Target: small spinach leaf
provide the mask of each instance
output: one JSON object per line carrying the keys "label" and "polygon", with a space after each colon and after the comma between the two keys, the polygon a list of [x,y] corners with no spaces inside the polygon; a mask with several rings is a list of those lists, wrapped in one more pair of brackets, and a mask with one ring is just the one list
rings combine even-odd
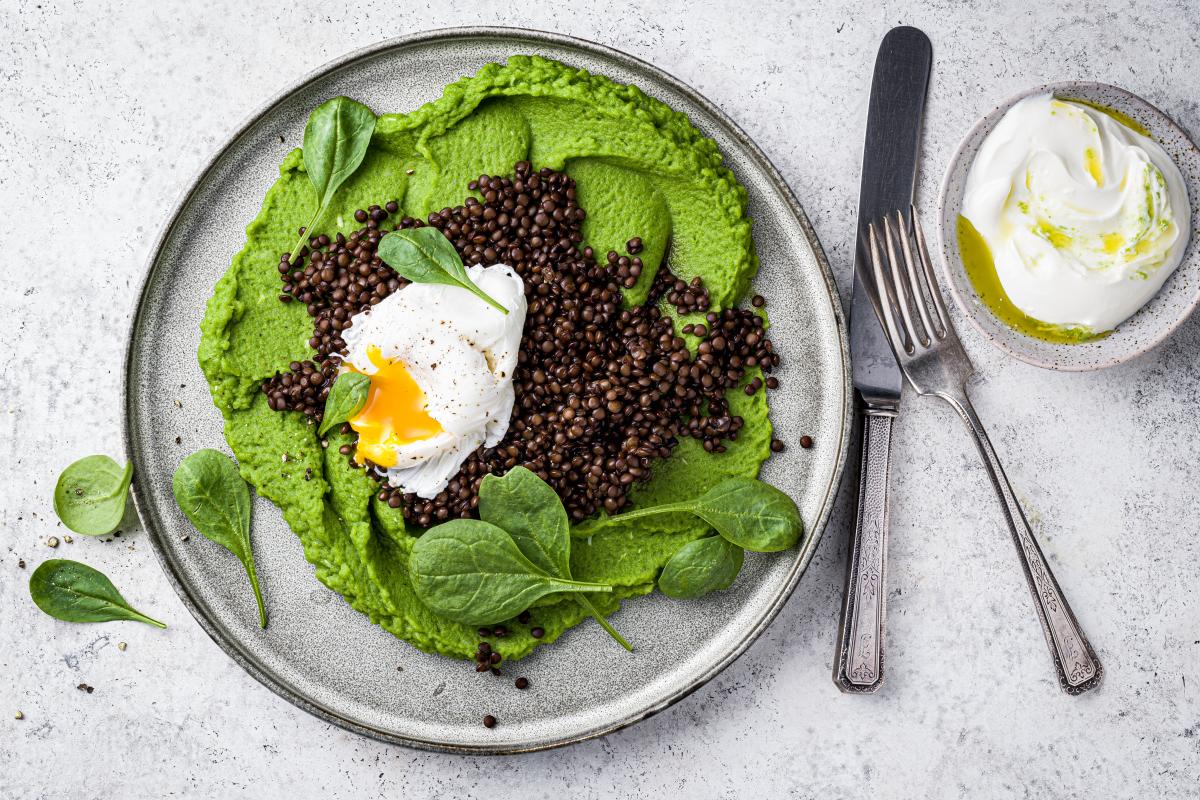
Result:
{"label": "small spinach leaf", "polygon": [[479,518],[504,530],[530,562],[549,575],[570,577],[570,540],[568,516],[556,492],[545,482],[526,467],[512,467],[504,476],[486,475],[479,488]]}
{"label": "small spinach leaf", "polygon": [[696,499],[629,511],[611,518],[607,524],[618,525],[641,518],[665,513],[686,512],[696,515],[715,528],[720,535],[732,543],[752,552],[773,552],[785,550],[795,545],[803,533],[803,523],[794,502],[787,494],[765,482],[750,478],[732,478],[717,485]]}
{"label": "small spinach leaf", "polygon": [[318,208],[292,251],[293,260],[298,255],[308,239],[315,234],[315,226],[328,208],[336,191],[361,165],[371,140],[377,120],[375,114],[366,106],[343,95],[326,101],[311,112],[306,124],[303,141],[303,156],[307,175],[318,196]]}
{"label": "small spinach leaf", "polygon": [[257,602],[261,627],[267,627],[267,617],[254,562],[250,536],[250,516],[251,510],[249,490],[231,459],[217,450],[202,449],[184,459],[176,469],[173,479],[173,491],[177,503],[201,535],[231,551],[244,565]]}
{"label": "small spinach leaf", "polygon": [[721,483],[694,501],[692,512],[710,524],[728,541],[754,552],[774,552],[789,549],[797,543],[803,531],[803,524],[794,501],[786,494],[770,484],[751,478],[734,478]]}
{"label": "small spinach leaf", "polygon": [[132,476],[132,463],[122,467],[106,455],[92,455],[74,462],[61,473],[55,488],[53,500],[54,510],[65,526],[77,533],[94,536],[105,535],[116,529],[123,518]]}
{"label": "small spinach leaf", "polygon": [[430,283],[454,286],[468,290],[506,315],[508,310],[484,292],[471,280],[459,255],[451,243],[441,231],[431,226],[391,231],[381,239],[377,249],[378,256],[398,273],[413,283]]}
{"label": "small spinach leaf", "polygon": [[666,564],[658,580],[658,587],[663,594],[676,599],[687,599],[694,598],[731,586],[739,573],[744,561],[744,550],[719,535],[692,541],[680,548]]}
{"label": "small spinach leaf", "polygon": [[30,577],[29,588],[32,600],[43,612],[58,619],[70,622],[100,622],[118,620],[138,621],[164,629],[165,624],[143,614],[132,608],[108,578],[101,572],[85,564],[73,560],[51,559],[40,564]]}
{"label": "small spinach leaf", "polygon": [[[530,562],[551,576],[571,579],[569,519],[557,492],[526,467],[516,466],[502,476],[488,475],[482,481],[479,492],[479,511],[481,519],[506,531],[522,553]],[[619,633],[586,596],[581,594],[575,598],[592,617],[626,650],[632,651],[632,645]]]}
{"label": "small spinach leaf", "polygon": [[508,619],[526,609],[535,601],[547,595],[562,592],[612,592],[612,587],[605,584],[585,583],[551,576],[531,563],[504,530],[484,521],[469,519],[458,519],[436,526],[420,537],[414,545],[408,562],[414,588],[421,600],[436,614],[467,625],[488,625]]}
{"label": "small spinach leaf", "polygon": [[331,387],[325,404],[322,422],[318,429],[318,435],[323,436],[332,427],[349,421],[366,403],[370,386],[369,376],[355,372],[345,372],[338,376]]}

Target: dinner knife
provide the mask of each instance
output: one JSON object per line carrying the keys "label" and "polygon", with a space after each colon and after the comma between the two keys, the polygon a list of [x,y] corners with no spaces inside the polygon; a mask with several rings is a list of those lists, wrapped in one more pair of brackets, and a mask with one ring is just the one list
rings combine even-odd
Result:
{"label": "dinner knife", "polygon": [[855,268],[850,320],[850,350],[853,382],[862,412],[862,449],[857,513],[849,550],[845,592],[834,671],[834,683],[846,693],[873,693],[882,684],[889,500],[888,489],[892,423],[899,409],[903,378],[872,306],[879,301],[862,280],[863,271],[870,269],[865,237],[867,225],[898,209],[908,208],[913,200],[921,130],[932,61],[932,47],[927,35],[914,27],[894,27],[883,39],[876,58],[868,110],[856,233]]}

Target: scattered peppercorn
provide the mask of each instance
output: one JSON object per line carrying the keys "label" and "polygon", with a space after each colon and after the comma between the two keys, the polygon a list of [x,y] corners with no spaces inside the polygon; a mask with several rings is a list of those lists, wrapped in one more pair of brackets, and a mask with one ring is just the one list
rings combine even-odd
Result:
{"label": "scattered peppercorn", "polygon": [[26,563],[23,559],[19,559],[18,562],[18,566],[21,570],[26,568]]}
{"label": "scattered peppercorn", "polygon": [[639,237],[632,237],[626,244],[626,250],[631,255],[635,255],[639,253],[643,250],[643,240]]}
{"label": "scattered peppercorn", "polygon": [[813,445],[813,439],[808,435],[804,435],[800,437],[799,443],[801,447],[805,449],[810,449]]}
{"label": "scattered peppercorn", "polygon": [[545,634],[544,628],[539,627],[535,627],[530,630],[530,634],[533,638],[537,639],[541,639]]}
{"label": "scattered peppercorn", "polygon": [[756,308],[760,308],[764,307],[766,302],[764,297],[756,294],[752,297],[751,301],[751,305]]}
{"label": "scattered peppercorn", "polygon": [[773,452],[783,452],[786,447],[785,443],[781,440],[777,439],[773,439],[770,446]]}
{"label": "scattered peppercorn", "polygon": [[524,677],[518,677],[515,682],[515,687],[520,690],[524,690],[528,688],[529,684],[529,680]]}
{"label": "scattered peppercorn", "polygon": [[81,683],[76,687],[80,690],[90,694],[94,692],[94,687],[91,686],[85,683]]}
{"label": "scattered peppercorn", "polygon": [[484,727],[489,728],[494,728],[497,723],[496,718],[492,715],[488,714],[483,717],[483,723]]}

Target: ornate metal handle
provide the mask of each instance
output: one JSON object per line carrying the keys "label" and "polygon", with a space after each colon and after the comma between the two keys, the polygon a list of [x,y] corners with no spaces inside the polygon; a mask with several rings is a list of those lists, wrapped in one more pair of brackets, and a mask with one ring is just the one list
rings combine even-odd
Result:
{"label": "ornate metal handle", "polygon": [[841,627],[833,681],[844,693],[873,693],[882,683],[882,651],[885,604],[885,570],[888,524],[888,481],[893,411],[867,408],[863,418],[862,454],[857,517],[850,548]]}
{"label": "ornate metal handle", "polygon": [[973,433],[976,444],[1000,501],[1029,585],[1058,676],[1062,691],[1075,695],[1096,687],[1104,676],[1102,666],[1067,602],[1036,541],[987,435],[966,394],[956,396],[942,395],[957,410]]}

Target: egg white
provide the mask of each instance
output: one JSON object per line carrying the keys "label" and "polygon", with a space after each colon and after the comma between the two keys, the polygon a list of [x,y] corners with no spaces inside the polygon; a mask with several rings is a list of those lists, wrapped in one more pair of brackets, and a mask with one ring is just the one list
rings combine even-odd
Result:
{"label": "egg white", "polygon": [[443,491],[469,455],[481,445],[492,448],[506,435],[515,399],[513,382],[526,310],[522,279],[507,265],[468,266],[470,280],[509,311],[506,316],[466,289],[438,284],[410,284],[352,318],[352,325],[342,333],[347,347],[343,361],[368,376],[377,370],[368,357],[368,349],[377,346],[383,359],[402,362],[423,393],[426,411],[444,430],[428,438],[395,445],[396,465],[387,469],[387,482],[401,490],[430,500]]}

